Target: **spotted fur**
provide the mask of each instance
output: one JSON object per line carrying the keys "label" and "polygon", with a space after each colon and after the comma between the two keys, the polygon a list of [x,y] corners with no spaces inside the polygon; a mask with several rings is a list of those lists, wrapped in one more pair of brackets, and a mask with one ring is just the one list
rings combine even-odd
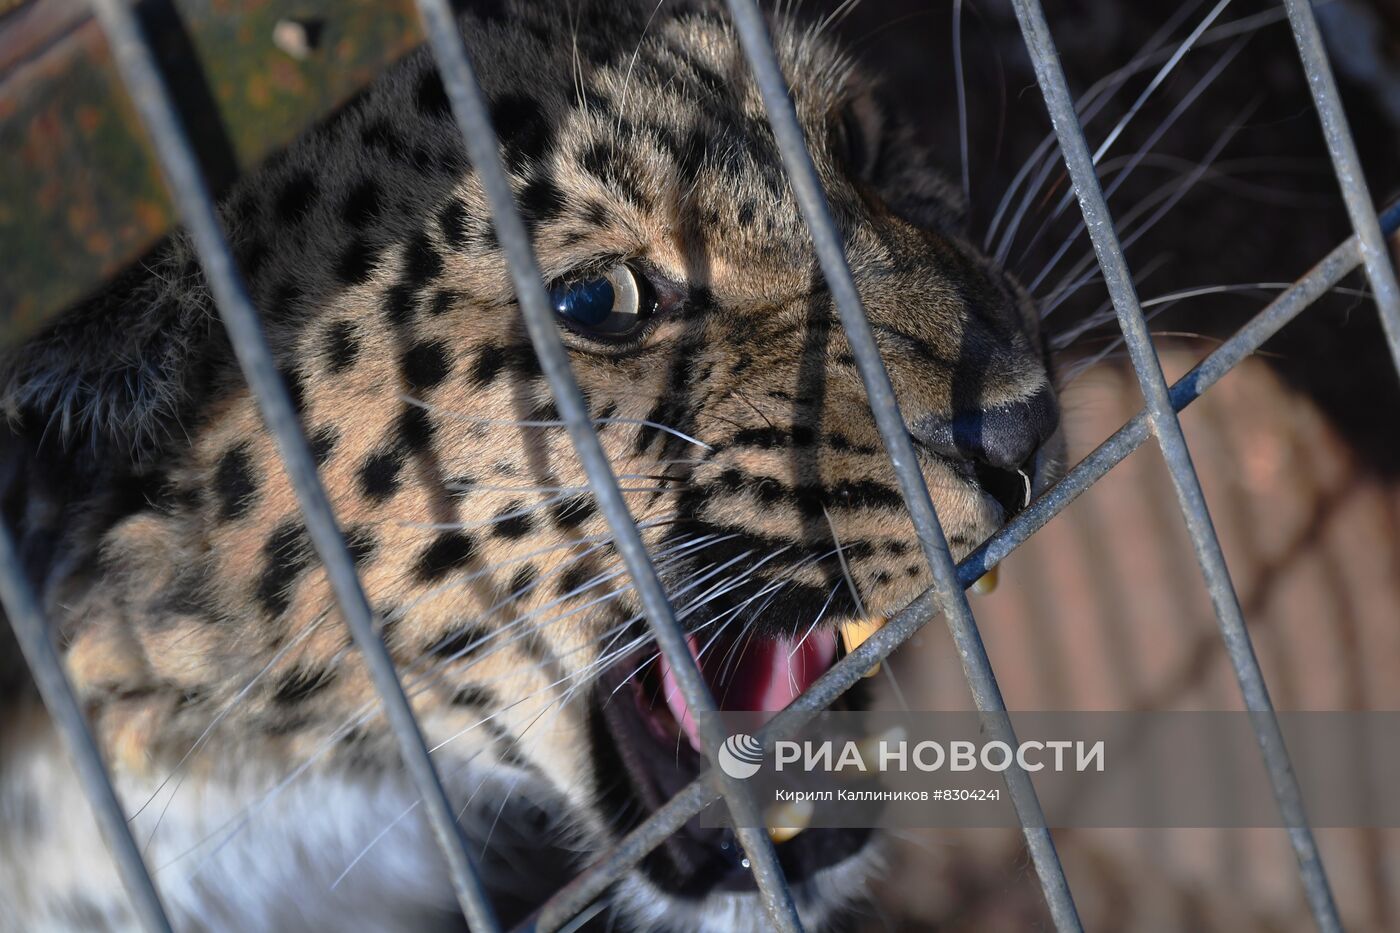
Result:
{"label": "spotted fur", "polygon": [[[428,56],[404,60],[334,118],[237,186],[221,214],[374,609],[448,783],[505,902],[536,903],[554,882],[531,871],[546,849],[563,853],[560,880],[609,844],[620,832],[588,744],[599,658],[642,634],[638,607],[525,336],[489,214]],[[399,768],[366,671],[347,635],[274,445],[234,365],[188,242],[179,235],[105,295],[42,335],[0,367],[0,396],[29,469],[9,495],[77,683],[179,925],[191,928],[393,928],[451,918],[452,898]],[[489,97],[504,159],[545,276],[554,280],[628,259],[673,290],[674,306],[628,347],[604,347],[566,331],[577,379],[658,567],[689,625],[729,612],[742,625],[786,634],[857,612],[840,560],[869,612],[893,612],[929,583],[850,353],[732,29],[717,3],[601,0],[559,4],[470,3],[463,30]],[[958,198],[877,101],[873,84],[824,34],[775,17],[774,37],[856,278],[910,427],[1034,399],[1050,384],[1027,298],[958,234]],[[105,866],[43,870],[26,853],[94,845],[78,804],[49,825],[61,781],[35,768],[0,782],[0,816],[37,822],[29,834],[0,829],[0,871],[26,919],[61,926],[78,911],[120,927],[130,918]],[[645,928],[740,929],[758,922],[753,894],[678,901],[635,872],[615,893],[616,916]],[[956,553],[966,553],[1004,517],[965,461],[923,449],[919,462]],[[818,929],[862,891],[868,851],[797,891],[803,914]],[[12,738],[6,753],[39,761],[53,743],[41,729]],[[732,584],[720,600],[698,582],[722,566]],[[353,861],[352,882],[331,883]]]}

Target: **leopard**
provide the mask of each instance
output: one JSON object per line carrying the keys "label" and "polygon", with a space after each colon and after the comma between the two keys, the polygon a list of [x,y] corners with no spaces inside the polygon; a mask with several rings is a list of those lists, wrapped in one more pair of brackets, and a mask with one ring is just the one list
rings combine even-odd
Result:
{"label": "leopard", "polygon": [[[217,213],[375,617],[498,916],[518,924],[706,768],[704,749],[559,413],[522,317],[489,206],[432,56],[422,49],[395,63],[338,111],[229,188]],[[779,710],[845,653],[842,625],[894,614],[934,582],[732,19],[718,0],[476,0],[458,5],[459,28],[488,104],[502,159],[586,410],[699,668],[722,709]],[[178,930],[461,929],[466,923],[364,660],[350,637],[280,454],[238,365],[192,239],[178,230],[130,270],[0,359],[4,511],[166,909]],[[950,550],[959,559],[1003,525],[1058,468],[1059,413],[1048,352],[1028,292],[965,235],[963,194],[880,93],[880,81],[823,23],[779,7],[764,16],[811,157]],[[9,681],[0,710],[0,929],[127,929],[136,923],[58,739],[27,685]],[[735,832],[690,821],[607,889],[589,914],[599,929],[734,931],[767,929],[759,891]],[[842,929],[859,920],[884,859],[877,831],[810,828],[775,845],[805,929]],[[852,710],[869,702],[860,684],[840,701]]]}

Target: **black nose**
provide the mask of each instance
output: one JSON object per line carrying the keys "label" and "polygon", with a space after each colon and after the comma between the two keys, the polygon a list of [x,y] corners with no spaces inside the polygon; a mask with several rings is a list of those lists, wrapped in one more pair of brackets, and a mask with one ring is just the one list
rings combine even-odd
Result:
{"label": "black nose", "polygon": [[1058,408],[1052,391],[1047,387],[1028,399],[1006,403],[978,411],[957,413],[951,416],[931,415],[922,417],[912,425],[911,432],[917,441],[934,452],[950,458],[966,460],[1001,470],[1014,471],[1024,466],[1057,429],[1059,418]]}

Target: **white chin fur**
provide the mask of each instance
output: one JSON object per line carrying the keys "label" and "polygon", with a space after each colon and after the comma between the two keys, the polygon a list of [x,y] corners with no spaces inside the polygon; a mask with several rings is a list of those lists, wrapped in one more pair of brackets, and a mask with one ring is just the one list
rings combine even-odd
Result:
{"label": "white chin fur", "polygon": [[[119,792],[129,810],[149,801],[132,823],[176,928],[212,931],[330,929],[356,931],[459,929],[454,899],[432,835],[416,806],[417,796],[403,775],[308,771],[292,779],[247,763],[168,784],[162,791],[117,772]],[[10,757],[0,782],[0,889],[19,895],[0,907],[0,933],[76,929],[126,930],[136,928],[81,789],[52,735]],[[634,871],[618,885],[613,928],[682,933],[757,933],[768,928],[756,893],[722,893],[697,902],[671,898]],[[882,860],[873,841],[861,853],[793,888],[805,929],[818,930],[863,897]],[[495,763],[488,769],[444,773],[454,797],[476,796],[465,823],[468,836],[483,840],[490,829],[500,835],[499,806],[507,787],[515,799],[544,796],[526,773]],[[44,801],[39,838],[24,839],[15,829],[35,800]],[[544,879],[489,878],[491,886],[520,895]],[[579,844],[581,851],[596,848],[550,834],[550,844]],[[541,901],[551,889],[532,891]]]}
{"label": "white chin fur", "polygon": [[[766,933],[772,929],[756,892],[731,892],[715,893],[700,901],[673,898],[660,890],[635,871],[621,882],[612,908],[620,924],[619,929],[662,931],[666,933]],[[832,921],[868,900],[868,885],[883,869],[885,862],[881,838],[877,833],[857,855],[819,872],[791,889],[804,930],[820,931],[826,929]]]}

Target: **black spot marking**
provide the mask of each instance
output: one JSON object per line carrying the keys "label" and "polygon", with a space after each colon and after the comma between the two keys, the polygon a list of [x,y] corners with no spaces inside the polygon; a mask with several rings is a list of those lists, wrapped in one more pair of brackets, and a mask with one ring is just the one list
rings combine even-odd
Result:
{"label": "black spot marking", "polygon": [[435,431],[429,412],[420,405],[405,405],[396,423],[395,431],[401,449],[411,452],[421,452],[431,445]]}
{"label": "black spot marking", "polygon": [[542,375],[542,370],[537,356],[532,345],[527,341],[510,344],[506,349],[507,365],[522,379],[530,379]]}
{"label": "black spot marking", "polygon": [[493,713],[501,708],[495,693],[483,686],[471,684],[457,686],[450,701],[451,705],[467,707],[486,713]]}
{"label": "black spot marking", "polygon": [[490,630],[471,622],[464,622],[454,626],[445,634],[427,648],[427,652],[435,657],[456,659],[467,656],[491,638]]}
{"label": "black spot marking", "polygon": [[826,438],[826,443],[834,450],[842,452],[851,452],[864,455],[871,455],[879,452],[879,448],[872,445],[857,444],[841,433],[831,433]]}
{"label": "black spot marking", "polygon": [[386,316],[391,324],[396,327],[404,327],[412,318],[416,309],[414,289],[411,285],[401,283],[390,287],[385,294],[384,303],[384,309]]}
{"label": "black spot marking", "polygon": [[452,363],[447,344],[442,341],[423,341],[412,346],[400,358],[400,368],[406,384],[413,392],[423,392],[439,385],[451,373]]}
{"label": "black spot marking", "polygon": [[303,218],[319,197],[319,188],[313,176],[307,172],[299,172],[287,180],[277,194],[274,208],[277,219],[284,223],[293,223]]}
{"label": "black spot marking", "polygon": [[738,211],[737,218],[738,226],[746,228],[752,226],[754,220],[756,207],[752,201],[745,201],[740,207]]}
{"label": "black spot marking", "polygon": [[453,197],[438,211],[438,220],[444,242],[451,249],[460,251],[465,247],[469,233],[468,217],[464,204]]}
{"label": "black spot marking", "polygon": [[[610,225],[612,218],[608,207],[600,202],[590,200],[582,206],[582,215],[585,222],[592,227],[602,228]],[[579,240],[584,239],[579,234]]]}
{"label": "black spot marking", "polygon": [[340,374],[352,367],[358,358],[361,344],[355,327],[350,321],[337,321],[327,331],[324,343],[324,352],[326,356],[328,373]]}
{"label": "black spot marking", "polygon": [[306,398],[305,387],[300,373],[297,369],[288,367],[278,370],[287,392],[294,412],[299,416],[304,413],[306,405]]}
{"label": "black spot marking", "polygon": [[220,503],[220,519],[227,521],[235,520],[246,514],[256,500],[258,491],[257,480],[251,458],[249,445],[245,443],[231,448],[220,457],[215,472],[214,486]]}
{"label": "black spot marking", "polygon": [[532,231],[540,225],[556,218],[563,209],[565,202],[564,196],[558,187],[550,180],[537,178],[529,182],[520,193],[517,202],[521,212],[522,219]]}
{"label": "black spot marking", "polygon": [[507,357],[504,349],[495,344],[487,344],[480,349],[472,369],[470,378],[473,385],[478,388],[483,388],[490,384],[504,368],[507,362]]}
{"label": "black spot marking", "polygon": [[348,194],[341,206],[341,217],[348,224],[357,229],[362,229],[379,216],[382,209],[382,197],[380,188],[377,182],[368,178],[359,182]]}
{"label": "black spot marking", "polygon": [[419,580],[426,582],[437,581],[450,572],[463,566],[472,560],[476,551],[476,544],[473,538],[462,532],[444,532],[424,549],[417,561],[415,572]]}
{"label": "black spot marking", "polygon": [[284,321],[293,320],[298,312],[298,306],[303,296],[302,290],[296,282],[289,279],[280,282],[275,286],[265,309],[267,317],[271,320]]}
{"label": "black spot marking", "polygon": [[328,668],[309,669],[305,668],[297,668],[285,675],[279,680],[273,699],[276,704],[286,706],[302,703],[324,690],[332,684],[335,678],[334,672]]}
{"label": "black spot marking", "polygon": [[432,316],[441,316],[463,300],[463,296],[459,291],[445,289],[435,292],[428,310]]}
{"label": "black spot marking", "polygon": [[597,510],[596,502],[591,495],[580,494],[558,503],[551,508],[552,518],[557,527],[564,529],[575,529],[588,520]]}
{"label": "black spot marking", "polygon": [[506,94],[493,101],[491,109],[491,120],[504,149],[504,160],[511,171],[521,173],[533,162],[543,161],[552,151],[555,143],[554,132],[538,101],[528,95]]}
{"label": "black spot marking", "polygon": [[335,264],[335,275],[340,283],[347,286],[359,285],[367,281],[374,270],[378,259],[377,250],[362,237],[355,237],[342,251]]}
{"label": "black spot marking", "polygon": [[585,170],[616,191],[633,204],[645,209],[650,206],[649,199],[644,195],[635,165],[613,141],[599,141],[588,147],[581,155],[580,161]]}
{"label": "black spot marking", "polygon": [[413,236],[405,247],[404,256],[404,269],[402,275],[403,283],[418,288],[439,276],[443,270],[443,259],[434,247],[426,232],[420,231]]}
{"label": "black spot marking", "polygon": [[577,561],[562,573],[556,587],[556,595],[563,597],[575,597],[581,595],[585,587],[590,589],[602,582],[595,579],[598,575],[597,570],[592,561],[586,559]]}
{"label": "black spot marking", "polygon": [[514,501],[507,506],[492,520],[493,532],[496,536],[510,540],[520,539],[531,532],[533,521],[527,511],[527,507],[524,502]]}
{"label": "black spot marking", "polygon": [[441,78],[436,68],[429,68],[419,79],[415,94],[415,104],[420,115],[435,119],[444,119],[450,116],[450,104]]}
{"label": "black spot marking", "polygon": [[311,453],[316,464],[319,468],[325,465],[339,440],[339,431],[333,426],[327,425],[315,433],[310,439]]}
{"label": "black spot marking", "polygon": [[399,160],[407,159],[407,150],[403,142],[395,133],[387,120],[379,119],[365,125],[361,132],[361,141],[364,146],[382,151]]}
{"label": "black spot marking", "polygon": [[[656,437],[661,439],[660,450],[663,455],[679,456],[685,443],[674,433],[695,434],[695,401],[691,396],[691,384],[695,377],[692,361],[700,355],[701,346],[692,341],[678,345],[668,368],[666,389],[660,394],[655,405],[646,416],[647,423],[638,432],[634,447],[637,454],[645,451]],[[653,425],[669,425],[674,431],[663,432]]]}
{"label": "black spot marking", "polygon": [[370,526],[366,524],[360,524],[347,529],[345,533],[346,544],[355,565],[360,566],[373,555],[378,546],[377,537]]}
{"label": "black spot marking", "polygon": [[400,486],[400,474],[403,464],[403,453],[396,449],[372,453],[367,457],[359,469],[359,483],[361,491],[371,501],[380,502],[392,496]]}
{"label": "black spot marking", "polygon": [[300,575],[311,563],[313,556],[311,544],[304,527],[299,521],[288,519],[279,524],[270,535],[263,548],[265,563],[257,588],[257,600],[270,615],[277,616],[285,612],[290,602],[290,591]]}
{"label": "black spot marking", "polygon": [[516,599],[524,598],[534,586],[538,576],[538,569],[532,564],[526,563],[514,573],[509,583],[509,594]]}
{"label": "black spot marking", "polygon": [[729,442],[732,446],[766,449],[782,448],[790,446],[810,446],[816,442],[816,434],[810,426],[802,425],[795,425],[789,430],[767,426],[742,430],[733,435]]}

